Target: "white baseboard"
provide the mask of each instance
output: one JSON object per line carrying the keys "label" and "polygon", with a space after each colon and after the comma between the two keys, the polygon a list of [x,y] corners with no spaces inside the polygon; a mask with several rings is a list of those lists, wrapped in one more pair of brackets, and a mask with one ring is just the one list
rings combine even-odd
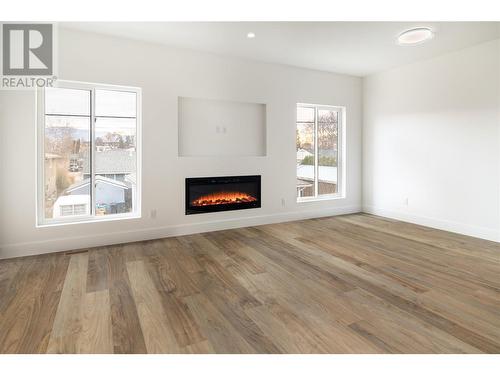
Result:
{"label": "white baseboard", "polygon": [[489,228],[479,227],[461,223],[434,218],[417,215],[401,211],[384,209],[379,207],[369,206],[365,205],[362,210],[363,212],[385,217],[434,228],[447,231],[470,236],[497,242],[500,242],[500,231]]}
{"label": "white baseboard", "polygon": [[201,223],[187,224],[141,229],[135,231],[115,232],[90,236],[69,237],[57,239],[2,245],[0,247],[0,259],[17,257],[72,250],[146,240],[221,230],[267,224],[299,220],[319,217],[332,216],[361,212],[361,206],[349,206],[317,210],[299,211],[232,219],[219,220]]}

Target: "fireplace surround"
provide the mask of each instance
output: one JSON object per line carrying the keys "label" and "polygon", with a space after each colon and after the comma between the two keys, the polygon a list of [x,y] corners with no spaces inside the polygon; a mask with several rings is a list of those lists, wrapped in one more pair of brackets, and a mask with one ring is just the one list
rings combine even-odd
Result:
{"label": "fireplace surround", "polygon": [[261,175],[252,175],[248,176],[232,176],[185,178],[185,200],[186,215],[213,212],[254,208],[261,207]]}

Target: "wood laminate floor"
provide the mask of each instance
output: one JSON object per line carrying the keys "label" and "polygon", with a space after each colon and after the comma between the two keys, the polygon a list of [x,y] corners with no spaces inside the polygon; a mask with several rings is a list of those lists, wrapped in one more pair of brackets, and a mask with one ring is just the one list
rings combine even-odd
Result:
{"label": "wood laminate floor", "polygon": [[363,214],[357,214],[230,230],[91,249],[78,253],[45,255],[0,261],[0,353],[482,353],[500,353],[500,244]]}

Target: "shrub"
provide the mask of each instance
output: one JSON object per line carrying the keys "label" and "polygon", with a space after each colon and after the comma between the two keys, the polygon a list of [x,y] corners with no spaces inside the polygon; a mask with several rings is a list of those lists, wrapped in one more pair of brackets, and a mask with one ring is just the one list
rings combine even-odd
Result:
{"label": "shrub", "polygon": [[[322,166],[329,166],[336,167],[337,165],[337,161],[335,157],[324,156],[320,156],[319,161],[319,165]],[[308,155],[301,161],[301,165],[314,165],[314,156],[310,155]]]}

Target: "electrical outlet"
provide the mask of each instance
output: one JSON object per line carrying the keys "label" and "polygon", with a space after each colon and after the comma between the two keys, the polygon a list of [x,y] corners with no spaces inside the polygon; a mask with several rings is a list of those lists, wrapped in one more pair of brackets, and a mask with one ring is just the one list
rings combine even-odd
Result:
{"label": "electrical outlet", "polygon": [[150,218],[152,219],[156,219],[157,215],[157,210],[155,209],[151,209],[150,212]]}
{"label": "electrical outlet", "polygon": [[404,205],[407,206],[409,205],[409,199],[407,196],[404,201]]}
{"label": "electrical outlet", "polygon": [[286,205],[286,201],[284,197],[283,199],[282,197],[281,202],[282,207],[285,207]]}

